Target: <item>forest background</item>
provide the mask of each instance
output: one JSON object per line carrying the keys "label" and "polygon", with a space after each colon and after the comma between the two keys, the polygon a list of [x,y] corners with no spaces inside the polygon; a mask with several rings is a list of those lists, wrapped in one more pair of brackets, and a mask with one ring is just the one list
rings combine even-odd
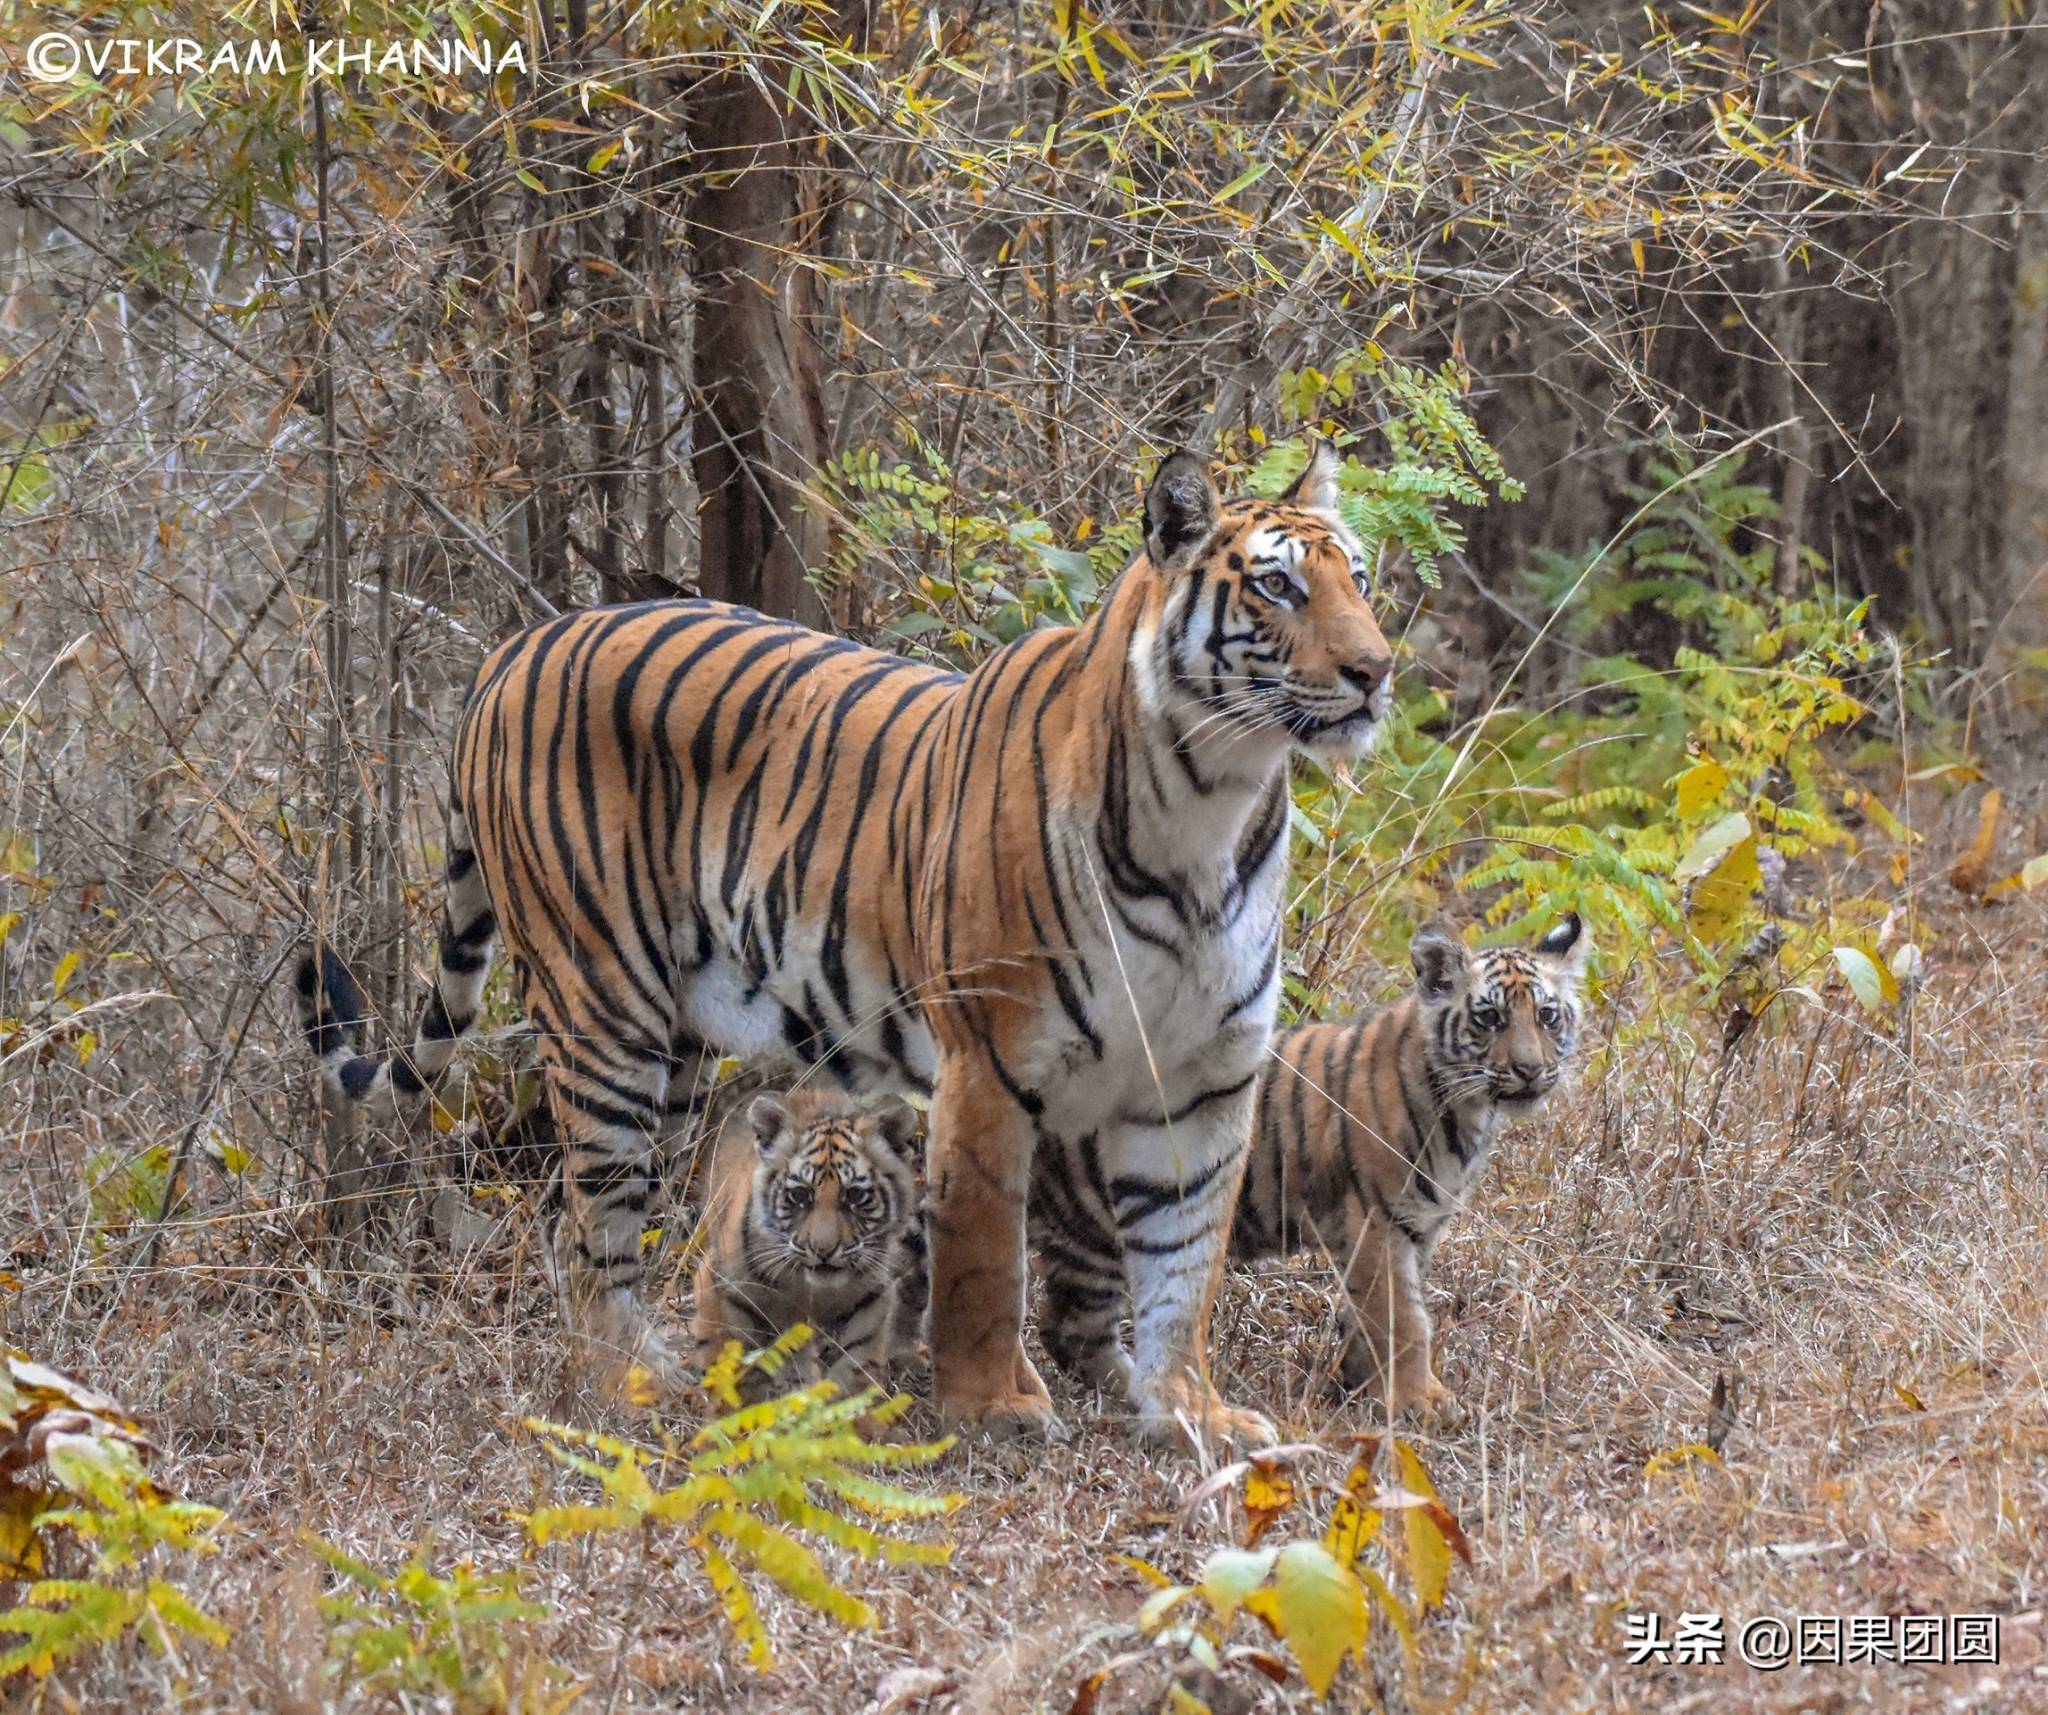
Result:
{"label": "forest background", "polygon": [[[1619,1607],[1705,1598],[2040,1610],[2048,1413],[2042,1403],[2043,710],[2048,710],[2048,120],[2038,99],[2048,21],[2032,0],[1441,0],[658,4],[0,4],[0,1162],[0,1333],[142,1410],[180,1478],[243,1526],[200,1592],[238,1635],[298,1624],[289,1648],[79,1654],[76,1695],[327,1701],[387,1697],[430,1647],[369,1667],[289,1544],[293,1524],[382,1566],[510,1565],[504,1519],[550,1467],[517,1418],[567,1412],[553,1385],[518,1034],[502,1003],[468,1082],[415,1138],[321,1124],[280,976],[315,927],[347,947],[385,1018],[403,1022],[432,939],[446,737],[467,675],[510,628],[582,603],[703,592],[963,665],[1025,630],[1084,614],[1135,547],[1135,498],[1158,455],[1195,444],[1242,490],[1276,491],[1320,432],[1347,450],[1346,512],[1375,551],[1403,689],[1390,742],[1369,769],[1298,777],[1289,1010],[1332,1011],[1399,989],[1408,933],[1440,912],[1498,939],[1579,908],[1596,927],[1597,1045],[1577,1094],[1518,1143],[1450,1267],[1446,1321],[1475,1420],[1424,1451],[1477,1559],[1450,1612],[1408,1593],[1409,1656],[1348,1670],[1336,1693],[1546,1700],[1617,1679]],[[1133,1460],[1091,1439],[1085,1503],[1046,1473],[940,1472],[998,1521],[967,1559],[890,1597],[888,1661],[954,1668],[960,1708],[1070,1696],[1133,1634],[1192,1685],[1102,1544],[1151,1561],[1185,1480]],[[659,1702],[663,1674],[738,1706],[844,1708],[848,1647],[831,1621],[796,1615],[779,1691],[692,1633],[711,1586],[591,1603],[557,1548],[458,1694],[503,1702],[520,1672]],[[33,42],[68,38],[460,43],[492,73],[309,72],[38,76]],[[1328,1284],[1306,1263],[1234,1285],[1223,1366],[1322,1435]],[[1936,1674],[1928,1696],[2022,1697],[2040,1637],[2023,1623],[1992,1688]],[[368,1464],[341,1450],[363,1434],[411,1439]],[[1014,1611],[988,1612],[974,1579],[1010,1582]]]}

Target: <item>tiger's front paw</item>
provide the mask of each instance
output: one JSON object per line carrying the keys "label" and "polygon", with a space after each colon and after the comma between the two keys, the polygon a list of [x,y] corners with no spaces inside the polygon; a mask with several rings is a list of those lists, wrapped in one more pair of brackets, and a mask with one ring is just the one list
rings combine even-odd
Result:
{"label": "tiger's front paw", "polygon": [[1274,1424],[1259,1412],[1227,1405],[1209,1384],[1190,1378],[1178,1385],[1157,1387],[1141,1397],[1138,1425],[1140,1439],[1150,1446],[1200,1449],[1226,1444],[1242,1449],[1271,1445],[1279,1439]]}
{"label": "tiger's front paw", "polygon": [[959,1433],[1001,1443],[1022,1442],[1054,1442],[1064,1440],[1067,1432],[1048,1400],[1033,1394],[1019,1392],[974,1399],[941,1398],[937,1405],[942,1420]]}

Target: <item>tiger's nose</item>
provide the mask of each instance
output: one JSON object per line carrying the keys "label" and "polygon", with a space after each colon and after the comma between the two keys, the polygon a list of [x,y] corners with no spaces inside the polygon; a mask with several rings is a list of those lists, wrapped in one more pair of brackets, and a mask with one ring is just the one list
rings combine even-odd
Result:
{"label": "tiger's nose", "polygon": [[1545,1069],[1542,1065],[1513,1062],[1511,1069],[1518,1080],[1525,1085],[1534,1085],[1544,1077]]}
{"label": "tiger's nose", "polygon": [[1361,657],[1338,668],[1339,676],[1364,695],[1370,695],[1388,678],[1392,664],[1390,656],[1375,654]]}

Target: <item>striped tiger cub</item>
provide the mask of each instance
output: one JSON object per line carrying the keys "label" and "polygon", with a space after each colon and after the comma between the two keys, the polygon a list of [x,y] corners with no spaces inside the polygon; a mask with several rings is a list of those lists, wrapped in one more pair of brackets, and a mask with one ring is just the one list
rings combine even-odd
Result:
{"label": "striped tiger cub", "polygon": [[1431,1328],[1420,1277],[1444,1229],[1481,1175],[1501,1123],[1531,1111],[1555,1088],[1576,1044],[1587,937],[1574,913],[1530,946],[1472,951],[1444,928],[1424,927],[1410,943],[1416,989],[1396,1003],[1346,1022],[1310,1022],[1276,1031],[1258,1099],[1252,1152],[1232,1230],[1231,1253],[1244,1260],[1320,1246],[1341,1268],[1353,1311],[1340,1365],[1346,1385],[1385,1397],[1394,1411],[1431,1411],[1448,1397],[1431,1366]]}
{"label": "striped tiger cub", "polygon": [[850,1390],[886,1380],[889,1363],[915,1345],[926,1302],[925,1253],[917,1162],[920,1150],[918,1114],[908,1103],[890,1096],[866,1104],[834,1090],[808,1088],[760,1097],[728,1119],[719,1136],[703,1220],[709,1240],[696,1274],[695,1332],[705,1364],[734,1338],[750,1349],[767,1344],[799,1322],[813,1327],[815,1339],[797,1355],[801,1374],[823,1374]]}

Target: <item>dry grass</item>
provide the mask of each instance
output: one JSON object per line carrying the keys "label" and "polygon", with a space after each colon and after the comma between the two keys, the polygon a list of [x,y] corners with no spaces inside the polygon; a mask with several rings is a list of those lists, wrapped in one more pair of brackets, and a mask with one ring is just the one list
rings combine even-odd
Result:
{"label": "dry grass", "polygon": [[[1511,1138],[1471,1217],[1452,1230],[1434,1278],[1445,1374],[1464,1412],[1419,1442],[1440,1490],[1471,1532],[1478,1564],[1455,1573],[1450,1610],[1427,1626],[1421,1696],[1385,1680],[1390,1707],[1495,1709],[2048,1709],[2048,1201],[2040,1192],[2048,1162],[2048,934],[2038,902],[1990,910],[1932,904],[1937,964],[1907,1032],[1874,1032],[1840,997],[1789,999],[1779,1032],[1723,1061],[1718,1044],[1666,1038],[1630,1048]],[[1200,1464],[1140,1457],[1080,1399],[1062,1396],[1078,1439],[1052,1457],[964,1451],[927,1479],[966,1495],[951,1569],[851,1569],[878,1609],[879,1630],[856,1642],[788,1603],[770,1603],[783,1666],[768,1682],[750,1673],[694,1574],[612,1543],[527,1552],[512,1516],[556,1481],[519,1419],[529,1413],[630,1428],[634,1418],[563,1390],[560,1345],[536,1271],[504,1246],[461,1269],[400,1325],[346,1312],[347,1284],[320,1275],[286,1213],[265,1214],[202,1183],[203,1225],[173,1230],[156,1267],[124,1281],[129,1248],[66,1245],[48,1212],[76,1214],[76,1127],[41,1105],[1,1211],[23,1283],[1,1309],[8,1338],[120,1395],[159,1427],[181,1488],[228,1508],[237,1529],[195,1588],[239,1629],[239,1648],[192,1659],[189,1682],[140,1652],[63,1675],[46,1708],[319,1709],[306,1530],[388,1566],[430,1531],[445,1558],[528,1566],[531,1588],[554,1607],[531,1641],[588,1678],[590,1710],[858,1711],[892,1668],[942,1665],[960,1678],[930,1709],[1064,1711],[1085,1671],[1127,1645],[1141,1589],[1115,1556],[1131,1553],[1184,1573],[1231,1525],[1213,1514],[1183,1533],[1173,1517]],[[1998,1668],[1625,1668],[1619,1616],[1629,1609],[1760,1614],[1994,1611],[2005,1618]],[[1348,1426],[1318,1391],[1332,1340],[1327,1276],[1308,1261],[1233,1279],[1219,1326],[1228,1388],[1277,1410],[1291,1436],[1333,1436]],[[1645,1475],[1650,1455],[1702,1438],[1717,1373],[1740,1390],[1722,1462]],[[1158,1679],[1134,1674],[1101,1708],[1156,1707]],[[1369,1707],[1356,1674],[1340,1685],[1339,1706]],[[1308,1708],[1304,1694],[1267,1691],[1263,1707]]]}

